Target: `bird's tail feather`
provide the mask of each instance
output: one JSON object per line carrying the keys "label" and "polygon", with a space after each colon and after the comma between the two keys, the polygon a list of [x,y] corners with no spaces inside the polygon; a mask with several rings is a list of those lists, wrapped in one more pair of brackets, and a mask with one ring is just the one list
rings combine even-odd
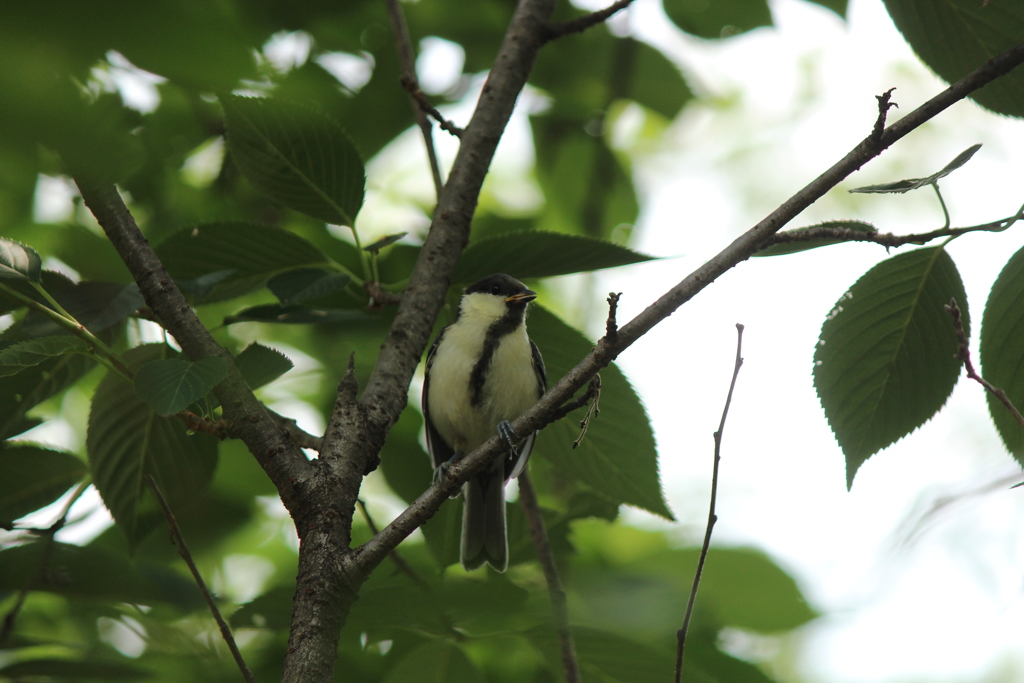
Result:
{"label": "bird's tail feather", "polygon": [[508,550],[504,493],[504,482],[503,469],[499,467],[472,479],[464,487],[464,507],[461,546],[461,564],[468,571],[478,568],[486,562],[499,572],[504,572],[508,564]]}

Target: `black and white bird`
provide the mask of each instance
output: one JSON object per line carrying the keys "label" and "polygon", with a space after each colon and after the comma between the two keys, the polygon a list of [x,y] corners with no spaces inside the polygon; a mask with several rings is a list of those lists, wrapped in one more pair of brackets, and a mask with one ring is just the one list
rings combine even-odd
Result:
{"label": "black and white bird", "polygon": [[507,443],[508,457],[497,459],[490,468],[474,476],[463,486],[464,508],[461,542],[461,563],[467,571],[488,563],[498,571],[506,571],[508,559],[504,488],[507,481],[520,475],[532,450],[536,432],[519,438],[508,424],[531,407],[546,390],[546,374],[541,354],[527,334],[525,321],[527,306],[537,295],[513,277],[497,273],[480,280],[464,291],[455,320],[440,332],[428,354],[422,402],[429,454],[436,469],[471,452],[498,433]]}

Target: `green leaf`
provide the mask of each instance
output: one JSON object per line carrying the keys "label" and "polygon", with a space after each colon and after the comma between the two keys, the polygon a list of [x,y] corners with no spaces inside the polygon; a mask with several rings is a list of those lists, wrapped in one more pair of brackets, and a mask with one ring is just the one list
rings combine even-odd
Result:
{"label": "green leaf", "polygon": [[841,18],[846,18],[846,15],[848,7],[848,0],[808,0],[811,2],[827,8],[833,11]]}
{"label": "green leaf", "polygon": [[15,241],[0,237],[0,279],[26,280],[39,283],[41,275],[41,259],[38,253],[32,248]]}
{"label": "green leaf", "polygon": [[363,202],[365,175],[362,159],[353,143],[337,121],[320,110],[271,99],[231,96],[222,100],[227,120],[227,139],[230,152],[239,169],[254,186],[290,208],[333,224],[352,226]]}
{"label": "green leaf", "polygon": [[[174,512],[185,510],[202,495],[212,479],[217,459],[217,440],[207,435],[189,433],[177,419],[159,417],[134,390],[134,386],[116,375],[108,374],[100,383],[93,398],[89,419],[86,446],[94,482],[114,520],[126,535],[130,546],[134,548],[148,532],[164,519],[144,480],[145,473],[153,476]],[[133,367],[138,368],[173,352],[163,345],[153,344],[128,350],[124,359]]]}
{"label": "green leaf", "polygon": [[327,265],[330,259],[310,242],[294,233],[280,228],[241,222],[224,222],[201,225],[175,233],[157,247],[157,254],[175,280],[184,280],[211,291],[203,302],[213,302],[236,297],[260,287],[272,276],[303,266]]}
{"label": "green leaf", "polygon": [[[134,283],[125,284],[108,282],[80,282],[54,290],[48,290],[55,300],[71,315],[95,334],[112,327],[125,319],[146,303]],[[23,322],[23,329],[26,334],[33,336],[41,336],[67,334],[67,330],[49,318],[31,310]]]}
{"label": "green leaf", "polygon": [[483,683],[488,679],[456,645],[440,641],[424,643],[407,653],[391,668],[383,679],[383,683]]}
{"label": "green leaf", "polygon": [[[951,83],[957,81],[989,60],[1019,43],[1024,35],[1024,4],[1013,0],[993,0],[986,2],[975,0],[885,0],[885,5],[895,25],[923,62],[943,79]],[[1016,69],[972,94],[972,99],[995,112],[1018,117],[1024,116],[1024,71]]]}
{"label": "green leaf", "polygon": [[288,306],[342,291],[351,280],[350,276],[343,273],[311,268],[301,268],[282,273],[269,280],[267,286],[270,290],[280,301],[283,306]]}
{"label": "green leaf", "polygon": [[615,267],[657,259],[601,239],[538,231],[527,231],[507,234],[481,240],[470,245],[463,253],[453,277],[453,282],[470,283],[495,272],[505,272],[520,279],[546,277]]}
{"label": "green leaf", "polygon": [[253,342],[235,357],[234,361],[237,368],[251,389],[255,390],[275,380],[290,370],[295,365],[284,354],[272,348]]}
{"label": "green leaf", "polygon": [[962,309],[966,330],[969,323],[966,296],[956,265],[941,246],[901,254],[872,267],[839,301],[824,322],[814,357],[814,383],[830,425],[846,456],[848,488],[858,469],[870,456],[920,427],[942,407],[956,383],[961,368],[956,356],[958,344],[949,315],[943,308],[954,297]]}
{"label": "green leaf", "polygon": [[72,454],[30,445],[12,445],[0,450],[0,522],[10,522],[52,503],[83,478],[87,471],[86,464]]}
{"label": "green leaf", "polygon": [[345,309],[314,309],[297,306],[282,306],[275,304],[267,304],[246,308],[233,315],[224,317],[223,325],[229,325],[241,322],[255,322],[289,324],[327,324],[364,322],[377,319],[377,317],[361,310]]}
{"label": "green leaf", "polygon": [[397,242],[406,236],[409,232],[402,232],[386,236],[377,240],[369,245],[364,247],[363,250],[371,253],[379,253],[382,249]]}
{"label": "green leaf", "polygon": [[[774,256],[789,254],[835,244],[846,243],[847,240],[823,237],[810,240],[787,243],[773,244],[754,254],[755,257]],[[799,228],[778,234],[797,233],[822,228],[850,230],[857,232],[877,234],[877,228],[866,222],[854,220],[834,220]]]}
{"label": "green leaf", "polygon": [[143,668],[120,662],[88,661],[48,658],[23,660],[0,668],[0,678],[12,680],[40,680],[40,676],[45,680],[78,681],[120,681],[143,680],[151,677],[151,672]]}
{"label": "green leaf", "polygon": [[[993,285],[983,316],[980,340],[980,358],[983,377],[995,386],[1003,390],[1019,412],[1024,405],[1024,368],[1021,363],[1024,353],[1024,273],[1024,249],[1020,249],[1010,258]],[[990,393],[986,392],[990,414],[1007,449],[1019,462],[1024,463],[1024,430],[1001,401]]]}
{"label": "green leaf", "polygon": [[0,589],[18,591],[31,581],[34,590],[84,599],[137,604],[174,603],[184,606],[194,606],[203,602],[195,585],[183,577],[175,577],[159,570],[163,568],[133,563],[122,555],[86,546],[78,546],[58,542],[54,543],[44,572],[39,571],[46,541],[37,541],[32,543],[0,550]]}
{"label": "green leaf", "polygon": [[69,352],[83,351],[88,348],[88,344],[81,338],[69,335],[36,338],[17,343],[0,350],[0,378],[16,374],[28,367],[37,365],[55,356],[61,356]]}
{"label": "green leaf", "polygon": [[[668,650],[637,642],[617,634],[589,627],[576,625],[572,628],[581,675],[585,681],[599,681],[603,683],[663,683],[674,670],[674,654]],[[550,626],[532,628],[524,634],[536,648],[545,654],[550,666],[556,670],[561,670],[557,636]]]}
{"label": "green leaf", "polygon": [[167,416],[176,414],[209,393],[227,374],[228,368],[227,361],[218,357],[207,357],[195,362],[184,360],[179,358],[151,361],[140,368],[136,374],[134,384],[136,393],[159,415]]}
{"label": "green leaf", "polygon": [[11,438],[39,424],[39,420],[25,417],[30,409],[49,398],[59,393],[76,382],[95,365],[95,360],[80,354],[70,354],[52,358],[5,379],[0,384],[0,438]]}
{"label": "green leaf", "polygon": [[664,9],[671,21],[685,32],[704,38],[727,38],[759,27],[772,25],[772,15],[765,0],[720,0],[716,2],[705,2],[701,0],[665,0]]}
{"label": "green leaf", "polygon": [[[575,450],[572,445],[579,435],[579,421],[584,413],[582,409],[544,429],[537,437],[536,453],[547,460],[569,480],[583,482],[611,501],[633,505],[668,519],[674,519],[663,497],[659,476],[656,447],[649,419],[638,396],[617,367],[612,365],[602,371],[601,414],[592,419],[586,436]],[[550,385],[555,383],[589,353],[593,346],[584,336],[539,306],[531,308],[528,322],[529,332],[544,357]]]}
{"label": "green leaf", "polygon": [[938,172],[927,177],[923,178],[906,179],[877,185],[873,185],[852,189],[850,193],[903,193],[934,184],[938,180],[948,175],[962,166],[981,148],[982,144],[976,144],[961,152],[957,157]]}

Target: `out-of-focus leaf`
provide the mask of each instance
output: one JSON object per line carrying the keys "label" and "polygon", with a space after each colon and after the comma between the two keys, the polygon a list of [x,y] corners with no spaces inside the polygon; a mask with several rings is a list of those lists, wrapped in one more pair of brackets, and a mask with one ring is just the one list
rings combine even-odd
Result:
{"label": "out-of-focus leaf", "polygon": [[39,424],[40,420],[25,417],[29,410],[40,403],[62,391],[73,384],[95,365],[95,361],[85,355],[73,354],[53,358],[4,379],[0,384],[0,437],[9,438],[17,435]]}
{"label": "out-of-focus leaf", "polygon": [[903,193],[933,184],[938,180],[948,175],[962,166],[981,148],[982,144],[975,144],[962,152],[941,170],[936,173],[924,178],[906,179],[882,184],[866,186],[850,190],[851,193]]}
{"label": "out-of-focus leaf", "polygon": [[538,58],[530,79],[531,84],[544,89],[552,99],[551,114],[560,119],[576,121],[579,126],[601,114],[613,100],[626,99],[636,102],[668,119],[674,118],[692,95],[679,68],[657,49],[632,38],[615,37],[604,27],[596,27],[582,34],[575,35],[572,41],[556,41],[548,45]]}
{"label": "out-of-focus leaf", "polygon": [[[584,680],[600,681],[604,683],[663,683],[675,668],[673,652],[637,642],[616,634],[584,626],[573,626],[573,633],[580,670]],[[550,626],[532,628],[524,634],[537,649],[544,653],[550,665],[557,670],[561,669],[558,647],[558,637]]]}
{"label": "out-of-focus leaf", "polygon": [[[563,419],[549,426],[538,435],[535,454],[545,458],[571,481],[581,481],[612,501],[636,506],[668,519],[674,519],[664,499],[659,476],[656,447],[650,423],[639,397],[615,365],[602,370],[601,415],[591,420],[586,436],[576,449],[571,446],[579,435],[578,424],[574,419]],[[550,384],[554,384],[591,350],[592,344],[581,334],[541,307],[532,307],[528,321],[529,332],[544,357]],[[616,419],[605,419],[604,415],[614,415]]]}
{"label": "out-of-focus leaf", "polygon": [[406,236],[409,232],[402,232],[385,236],[364,247],[365,252],[377,253],[384,248],[397,242]]}
{"label": "out-of-focus leaf", "polygon": [[303,266],[326,265],[329,261],[327,256],[309,241],[292,232],[280,228],[241,222],[223,222],[203,225],[177,232],[162,243],[156,250],[159,257],[174,278],[195,282],[204,277],[216,279],[204,282],[204,288],[212,286],[212,292],[203,299],[206,303],[235,297],[262,286],[267,279],[277,274]]}
{"label": "out-of-focus leaf", "polygon": [[631,175],[624,165],[626,157],[613,154],[605,138],[594,135],[578,121],[557,120],[547,116],[537,116],[532,121],[538,157],[537,169],[546,204],[535,225],[539,230],[624,240],[640,212]]}
{"label": "out-of-focus leaf", "polygon": [[39,364],[55,356],[60,356],[72,352],[83,351],[88,348],[88,344],[79,337],[66,335],[36,338],[17,343],[0,350],[0,377],[4,377],[18,373],[25,369]]}
{"label": "out-of-focus leaf", "polygon": [[960,364],[956,357],[957,339],[944,305],[955,297],[963,312],[965,329],[969,329],[966,295],[955,263],[941,246],[901,254],[880,263],[859,279],[826,317],[814,355],[814,384],[830,425],[847,459],[847,487],[851,486],[858,468],[873,454],[920,427],[944,405],[960,374]]}
{"label": "out-of-focus leaf", "polygon": [[267,304],[246,308],[233,315],[224,317],[223,325],[228,325],[240,322],[257,322],[287,324],[326,324],[352,322],[364,322],[377,319],[376,317],[364,311],[351,309],[314,309],[297,306],[283,306],[275,304]]}
{"label": "out-of-focus leaf", "polygon": [[465,655],[461,649],[453,644],[441,641],[424,643],[402,657],[388,672],[382,683],[483,683],[487,680],[482,671]]}
{"label": "out-of-focus leaf", "polygon": [[[51,295],[55,292],[75,286],[74,282],[62,274],[55,271],[46,270],[41,272],[41,284]],[[29,280],[7,280],[3,284],[20,294],[41,304],[47,305],[44,298],[32,285]],[[25,304],[0,289],[0,314],[5,314],[22,308]]]}
{"label": "out-of-focus leaf", "polygon": [[[95,334],[112,327],[124,320],[144,304],[144,300],[134,282],[127,284],[104,282],[82,282],[52,291],[48,290],[55,300],[71,315]],[[49,318],[31,310],[23,322],[23,329],[26,334],[37,336],[68,334],[67,330]]]}
{"label": "out-of-focus leaf", "polygon": [[841,18],[846,18],[846,16],[848,5],[848,0],[808,0],[811,2],[827,8],[833,11]]}
{"label": "out-of-focus leaf", "polygon": [[272,348],[253,342],[234,358],[236,367],[251,389],[255,390],[273,381],[290,370],[295,365],[284,354]]}
{"label": "out-of-focus leaf", "polygon": [[[121,555],[86,546],[80,546],[54,542],[45,573],[39,571],[46,541],[39,541],[0,550],[0,588],[12,591],[20,590],[31,581],[34,590],[93,600],[143,604],[175,602],[181,606],[190,608],[203,603],[195,584],[178,575],[173,592],[165,591],[145,575],[153,566],[142,572],[143,566],[132,562]],[[175,600],[174,595],[187,596],[184,602]]]}
{"label": "out-of-focus leaf", "polygon": [[143,668],[122,662],[84,661],[65,659],[30,659],[16,662],[0,668],[0,678],[15,680],[44,680],[75,681],[121,681],[144,680],[151,677],[151,672]]}
{"label": "out-of-focus leaf", "polygon": [[[135,391],[132,384],[113,374],[108,374],[101,382],[93,398],[86,443],[93,480],[105,504],[133,547],[163,519],[156,502],[144,481],[145,473],[153,476],[173,511],[184,510],[204,492],[212,478],[217,459],[217,440],[205,434],[189,434],[178,420],[157,416]],[[153,344],[132,349],[125,354],[125,361],[136,368],[174,353],[164,345]]]}
{"label": "out-of-focus leaf", "polygon": [[767,2],[763,0],[723,0],[716,2],[704,2],[700,0],[665,0],[664,8],[671,21],[688,33],[705,38],[727,38],[759,27],[772,25],[772,17]]}
{"label": "out-of-focus leaf", "polygon": [[151,361],[140,367],[135,376],[134,384],[136,393],[159,415],[165,416],[172,415],[184,409],[207,394],[226,376],[228,368],[226,360],[218,357],[209,357],[193,362],[178,358]]}
{"label": "out-of-focus leaf", "polygon": [[[835,238],[815,238],[817,239],[796,242],[775,244],[767,247],[754,254],[755,257],[776,256],[800,252],[824,246],[845,243],[846,240]],[[849,230],[866,233],[877,233],[877,228],[866,222],[854,220],[834,220],[795,229],[787,232],[797,233],[820,228],[829,228]]]}
{"label": "out-of-focus leaf", "polygon": [[52,503],[83,478],[87,471],[86,464],[71,454],[31,445],[13,445],[0,449],[0,522],[10,522]]}
{"label": "out-of-focus leaf", "polygon": [[41,259],[38,253],[32,247],[4,238],[0,238],[0,279],[9,280],[26,280],[39,283],[41,275]]}
{"label": "out-of-focus leaf", "polygon": [[227,119],[229,149],[237,166],[256,188],[268,194],[288,207],[333,224],[352,226],[363,201],[365,177],[362,159],[351,140],[336,120],[319,110],[276,100],[232,96],[222,100]]}
{"label": "out-of-focus leaf", "polygon": [[551,276],[609,268],[652,260],[656,258],[600,239],[539,231],[506,234],[474,242],[464,251],[453,277],[454,282],[469,283],[496,272],[505,272],[522,279]]}
{"label": "out-of-focus leaf", "polygon": [[[986,2],[971,0],[949,0],[942,2],[927,0],[885,0],[886,7],[896,26],[923,62],[948,83],[955,82],[999,54],[1019,43],[1024,35],[1024,5],[1014,0],[993,0]],[[1024,72],[1016,69],[973,93],[970,97],[983,106],[996,112],[1017,117],[1024,116]]]}
{"label": "out-of-focus leaf", "polygon": [[350,276],[343,273],[311,268],[301,268],[282,273],[270,279],[267,284],[268,289],[278,298],[283,306],[289,306],[338,292],[344,289],[351,280]]}
{"label": "out-of-focus leaf", "polygon": [[[1020,249],[1010,258],[994,283],[986,305],[982,321],[980,341],[980,359],[984,378],[1004,391],[1017,410],[1024,408],[1024,368],[1021,363],[1024,352],[1024,249]],[[990,393],[986,392],[990,414],[1008,451],[1020,462],[1024,464],[1024,430],[1001,401]]]}

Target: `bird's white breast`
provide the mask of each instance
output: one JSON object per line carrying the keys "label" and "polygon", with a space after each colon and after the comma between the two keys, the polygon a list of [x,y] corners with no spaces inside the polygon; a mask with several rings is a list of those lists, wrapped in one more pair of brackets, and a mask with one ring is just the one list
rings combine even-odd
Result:
{"label": "bird's white breast", "polygon": [[447,329],[433,359],[428,397],[431,419],[441,436],[457,451],[467,454],[494,435],[498,422],[517,418],[536,401],[539,393],[538,380],[533,365],[532,347],[524,325],[502,337],[494,352],[481,394],[483,401],[474,407],[471,401],[471,373],[483,350],[487,325],[473,323],[473,311],[463,310],[463,315]]}

